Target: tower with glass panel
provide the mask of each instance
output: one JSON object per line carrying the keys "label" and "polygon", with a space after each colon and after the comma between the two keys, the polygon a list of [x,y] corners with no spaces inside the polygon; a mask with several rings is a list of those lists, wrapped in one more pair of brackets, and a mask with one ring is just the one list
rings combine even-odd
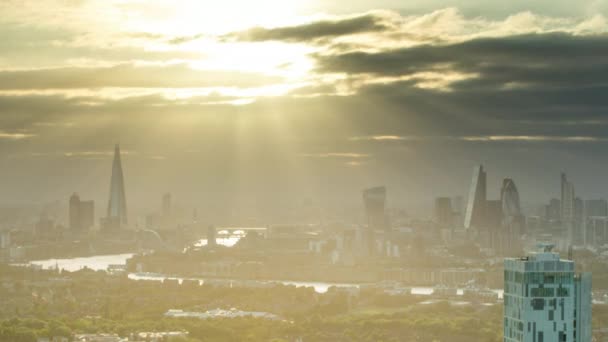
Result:
{"label": "tower with glass panel", "polygon": [[573,261],[560,259],[559,254],[552,251],[553,245],[539,245],[539,251],[522,258],[506,258],[504,264],[504,342],[591,342],[591,277],[590,273],[575,274]]}

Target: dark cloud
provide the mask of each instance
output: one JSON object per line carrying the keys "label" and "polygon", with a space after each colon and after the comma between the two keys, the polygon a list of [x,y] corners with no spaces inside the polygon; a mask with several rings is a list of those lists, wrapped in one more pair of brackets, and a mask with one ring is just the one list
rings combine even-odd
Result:
{"label": "dark cloud", "polygon": [[431,71],[443,72],[447,70],[479,75],[469,80],[461,82],[455,86],[467,87],[476,86],[480,88],[492,87],[541,85],[551,87],[579,85],[604,84],[608,71],[608,35],[579,36],[562,33],[551,33],[476,39],[454,44],[440,45],[426,45],[383,51],[375,53],[357,52],[329,55],[317,55],[320,72],[340,72],[350,74],[371,74],[383,76],[410,76],[420,72]]}
{"label": "dark cloud", "polygon": [[259,27],[250,29],[246,31],[232,33],[224,36],[224,39],[235,39],[241,41],[272,41],[270,40],[293,42],[305,42],[314,41],[320,39],[369,32],[378,32],[388,29],[387,25],[383,22],[383,18],[376,14],[371,13],[360,16],[337,20],[324,20],[296,26],[273,28],[265,28]]}
{"label": "dark cloud", "polygon": [[242,72],[211,70],[200,70],[192,69],[184,64],[141,66],[130,64],[121,64],[111,67],[86,68],[80,67],[70,67],[13,71],[0,71],[0,90],[57,89],[116,87],[166,88],[236,86],[237,87],[252,87],[266,85],[281,82],[282,78],[278,77]]}

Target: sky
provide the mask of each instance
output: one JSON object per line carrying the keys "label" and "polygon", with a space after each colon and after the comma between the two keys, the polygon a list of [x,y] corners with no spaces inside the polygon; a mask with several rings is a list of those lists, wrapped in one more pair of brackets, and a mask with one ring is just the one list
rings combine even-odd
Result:
{"label": "sky", "polygon": [[514,178],[524,202],[542,202],[559,195],[559,172],[567,172],[581,198],[607,198],[608,144],[607,90],[608,62],[608,0],[564,1],[398,0],[224,0],[219,2],[204,0],[3,0],[0,9],[0,203],[38,203],[66,199],[74,191],[101,204],[107,201],[113,146],[121,145],[128,201],[139,206],[159,206],[162,193],[171,192],[184,202],[225,208],[266,207],[298,203],[309,197],[318,203],[359,204],[363,188],[386,184],[391,205],[416,211],[420,203],[431,204],[434,197],[466,195],[474,166],[483,162],[488,172],[490,198],[498,196],[502,177]]}

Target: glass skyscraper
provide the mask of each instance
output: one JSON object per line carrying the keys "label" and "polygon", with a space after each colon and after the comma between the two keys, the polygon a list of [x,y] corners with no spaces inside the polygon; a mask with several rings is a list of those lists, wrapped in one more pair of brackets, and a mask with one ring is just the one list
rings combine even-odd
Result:
{"label": "glass skyscraper", "polygon": [[591,277],[590,273],[575,274],[573,261],[560,259],[559,254],[552,252],[553,245],[539,245],[540,251],[523,258],[507,258],[504,262],[504,342],[591,342]]}
{"label": "glass skyscraper", "polygon": [[487,195],[486,173],[482,165],[479,165],[474,168],[473,176],[469,192],[468,202],[465,215],[465,220],[464,224],[466,229],[475,228],[479,228],[485,224],[485,211]]}

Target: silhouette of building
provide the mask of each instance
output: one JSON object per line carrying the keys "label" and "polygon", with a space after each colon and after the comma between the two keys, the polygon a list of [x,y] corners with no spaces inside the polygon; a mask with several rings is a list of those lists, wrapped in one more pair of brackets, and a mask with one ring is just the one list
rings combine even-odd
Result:
{"label": "silhouette of building", "polygon": [[386,187],[374,187],[363,191],[363,197],[369,230],[388,230],[385,211],[386,201]]}
{"label": "silhouette of building", "polygon": [[602,222],[602,218],[608,217],[608,202],[603,199],[597,199],[595,200],[588,200],[584,201],[583,208],[582,228],[583,242],[584,245],[589,246],[595,245],[598,241],[594,238],[604,236],[603,232],[597,236],[595,227],[598,226],[597,222]]}
{"label": "silhouette of building", "polygon": [[485,224],[485,216],[487,196],[487,186],[486,173],[484,170],[483,165],[479,165],[474,168],[473,176],[470,188],[467,207],[465,215],[465,220],[464,224],[466,229],[477,228],[482,228]]}
{"label": "silhouette of building", "polygon": [[106,229],[118,229],[128,224],[127,213],[127,207],[122,166],[120,148],[118,144],[115,147],[110,186],[110,193],[106,218],[104,219],[103,226]]}
{"label": "silhouette of building", "polygon": [[162,216],[165,217],[171,217],[172,215],[172,198],[170,193],[165,193],[162,198]]}
{"label": "silhouette of building", "polygon": [[608,202],[604,199],[596,199],[592,200],[584,200],[584,212],[583,216],[586,218],[594,216],[608,216]]}
{"label": "silhouette of building", "polygon": [[574,187],[573,183],[569,182],[565,173],[561,173],[561,206],[560,217],[563,222],[573,222],[575,213],[575,194]]}
{"label": "silhouette of building", "polygon": [[503,226],[515,226],[522,232],[523,228],[524,218],[521,210],[520,199],[518,191],[514,181],[509,178],[503,179],[503,185],[501,189],[502,216]]}
{"label": "silhouette of building", "polygon": [[520,199],[518,191],[514,181],[509,178],[504,178],[501,190],[502,220],[501,225],[502,245],[501,247],[503,254],[519,253],[522,250],[521,237],[525,230],[525,218],[521,210]]}
{"label": "silhouette of building", "polygon": [[560,199],[552,198],[549,203],[545,208],[545,212],[544,214],[546,219],[552,221],[557,221],[561,219],[561,203]]}
{"label": "silhouette of building", "polygon": [[574,274],[574,262],[570,260],[560,260],[559,254],[552,252],[553,245],[539,245],[540,251],[523,258],[507,258],[504,262],[504,342],[539,342],[548,341],[571,342],[591,342],[591,273]]}
{"label": "silhouette of building", "polygon": [[454,212],[452,206],[452,200],[448,197],[440,197],[435,199],[435,218],[438,224],[443,227],[448,227],[453,224]]}
{"label": "silhouette of building", "polygon": [[69,227],[72,231],[79,232],[83,232],[89,230],[94,224],[94,201],[81,201],[81,200],[78,194],[74,193],[70,198],[69,203]]}

